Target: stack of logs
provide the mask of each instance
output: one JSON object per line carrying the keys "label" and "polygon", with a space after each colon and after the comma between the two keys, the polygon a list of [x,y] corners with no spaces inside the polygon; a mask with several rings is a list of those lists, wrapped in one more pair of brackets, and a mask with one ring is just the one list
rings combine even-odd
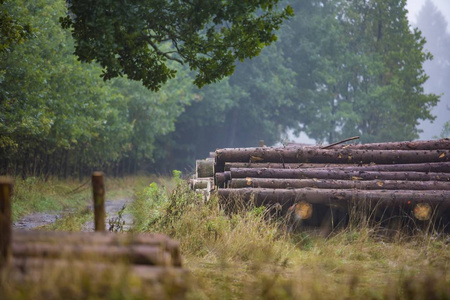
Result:
{"label": "stack of logs", "polygon": [[186,272],[182,267],[182,259],[180,251],[179,242],[161,234],[140,234],[105,232],[104,196],[103,175],[95,172],[93,179],[94,200],[96,232],[80,232],[30,231],[22,231],[12,230],[11,209],[11,202],[12,180],[0,177],[0,271],[3,269],[10,273],[9,277],[19,281],[34,281],[45,280],[49,274],[75,272],[89,276],[100,277],[107,273],[123,272],[123,275],[137,277],[151,285],[155,292],[164,293],[165,283],[175,280],[179,281],[186,276]]}
{"label": "stack of logs", "polygon": [[317,146],[288,145],[283,147],[267,147],[218,149],[215,153],[214,169],[209,175],[214,176],[214,182],[219,196],[225,204],[239,199],[245,201],[252,201],[253,205],[276,205],[283,215],[289,213],[292,209],[301,216],[305,217],[312,214],[298,211],[300,209],[312,211],[314,206],[329,206],[350,207],[358,203],[365,203],[374,206],[401,208],[419,220],[429,220],[432,215],[449,220],[450,216],[448,208],[450,204],[450,139],[426,141],[336,145],[323,147]]}

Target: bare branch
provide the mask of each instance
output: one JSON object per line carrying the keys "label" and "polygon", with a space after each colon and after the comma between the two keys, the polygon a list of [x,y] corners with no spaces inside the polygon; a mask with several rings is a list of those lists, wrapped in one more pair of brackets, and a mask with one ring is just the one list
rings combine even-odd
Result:
{"label": "bare branch", "polygon": [[176,51],[166,52],[161,51],[158,47],[151,39],[147,37],[147,41],[150,45],[155,51],[158,55],[164,56],[166,58],[170,60],[175,61],[183,65],[183,61],[175,57],[168,55],[171,53],[176,53]]}

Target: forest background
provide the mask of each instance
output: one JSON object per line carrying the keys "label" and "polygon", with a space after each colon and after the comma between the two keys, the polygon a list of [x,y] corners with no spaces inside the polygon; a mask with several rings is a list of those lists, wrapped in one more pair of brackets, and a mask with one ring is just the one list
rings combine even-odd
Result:
{"label": "forest background", "polygon": [[[7,22],[2,22],[2,37],[0,47],[0,173],[27,176],[82,177],[97,169],[112,175],[124,175],[139,172],[164,173],[174,169],[191,170],[195,159],[205,157],[216,148],[256,146],[261,139],[268,145],[286,141],[289,134],[303,133],[318,142],[330,143],[354,135],[361,135],[361,142],[373,142],[418,139],[420,131],[417,126],[421,120],[432,120],[431,109],[439,102],[439,95],[424,93],[424,86],[428,77],[423,68],[425,62],[434,64],[439,80],[427,83],[443,86],[449,81],[450,36],[445,29],[448,23],[429,0],[419,14],[415,25],[427,32],[435,33],[425,46],[424,34],[409,25],[404,0],[349,1],[335,0],[285,1],[293,7],[296,15],[282,25],[276,43],[265,48],[258,57],[237,64],[233,75],[200,89],[193,85],[194,76],[189,69],[172,63],[178,74],[157,92],[150,91],[139,82],[121,78],[104,81],[100,77],[102,70],[99,65],[80,63],[74,55],[74,41],[69,30],[63,29],[58,19],[66,14],[66,6],[63,0],[1,1],[2,16],[10,16],[19,29],[15,41],[7,40],[3,31]],[[448,136],[450,127],[448,123],[438,135]]]}

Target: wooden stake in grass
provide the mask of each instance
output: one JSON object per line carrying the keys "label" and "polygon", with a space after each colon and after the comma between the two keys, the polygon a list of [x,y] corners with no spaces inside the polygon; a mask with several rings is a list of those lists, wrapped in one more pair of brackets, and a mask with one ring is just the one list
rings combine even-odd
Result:
{"label": "wooden stake in grass", "polygon": [[12,229],[11,206],[11,197],[13,182],[10,178],[0,177],[0,270],[7,263],[11,254],[11,233]]}
{"label": "wooden stake in grass", "polygon": [[94,205],[95,229],[95,231],[105,231],[105,208],[104,204],[105,200],[104,175],[102,172],[94,172],[92,176],[93,197]]}

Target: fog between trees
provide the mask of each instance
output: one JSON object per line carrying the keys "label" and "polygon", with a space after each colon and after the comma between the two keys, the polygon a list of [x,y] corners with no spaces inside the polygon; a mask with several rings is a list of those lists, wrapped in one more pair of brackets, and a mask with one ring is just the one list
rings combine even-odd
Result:
{"label": "fog between trees", "polygon": [[[429,57],[427,49],[436,56],[430,64],[445,65],[433,46],[424,47],[425,42],[420,32],[411,29],[406,16],[405,1],[373,0],[289,1],[296,15],[284,23],[278,34],[278,41],[264,49],[258,57],[237,64],[233,75],[201,89],[192,86],[193,76],[187,66],[173,65],[178,75],[156,93],[145,89],[140,83],[121,78],[103,82],[99,77],[102,68],[95,64],[82,64],[73,56],[74,42],[70,32],[61,28],[58,19],[65,14],[65,2],[60,0],[18,1],[3,2],[2,7],[20,22],[31,23],[34,36],[0,54],[0,173],[31,175],[84,176],[96,168],[117,175],[141,171],[164,172],[175,168],[189,171],[196,158],[205,157],[217,147],[256,146],[262,138],[268,145],[285,140],[287,131],[304,132],[319,142],[333,142],[349,136],[360,135],[363,142],[376,142],[415,139],[419,137],[418,121],[432,118],[430,111],[438,102],[438,97],[423,90],[424,84],[438,84],[431,79],[427,83],[423,65]],[[445,87],[446,80],[438,87]]]}
{"label": "fog between trees", "polygon": [[424,85],[425,92],[438,94],[442,94],[439,103],[433,109],[431,113],[437,117],[432,123],[429,121],[422,121],[419,127],[425,131],[419,135],[421,139],[431,139],[434,137],[439,136],[443,133],[443,137],[450,135],[450,128],[448,124],[447,132],[442,132],[446,123],[450,121],[450,35],[446,28],[448,27],[448,23],[444,16],[434,4],[431,0],[427,0],[417,16],[417,23],[412,25],[419,27],[427,41],[425,48],[433,54],[434,58],[433,60],[425,62],[424,68],[430,78]]}

